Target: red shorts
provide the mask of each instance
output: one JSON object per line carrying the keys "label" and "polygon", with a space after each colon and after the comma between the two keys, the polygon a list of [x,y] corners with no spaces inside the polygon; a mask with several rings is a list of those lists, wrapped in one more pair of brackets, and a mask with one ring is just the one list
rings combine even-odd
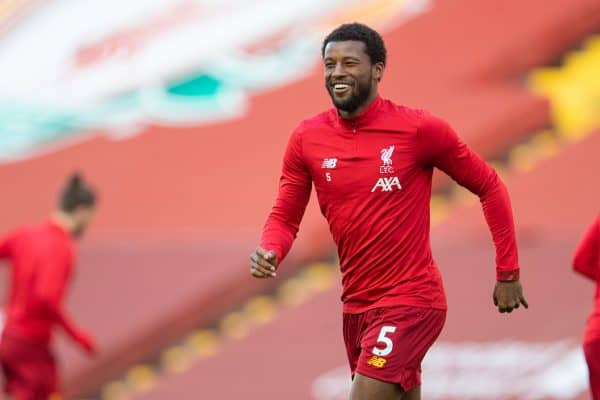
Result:
{"label": "red shorts", "polygon": [[358,373],[371,378],[386,382],[399,384],[405,392],[421,385],[421,363],[426,353],[440,334],[444,325],[446,316],[446,310],[405,306],[372,309],[360,314],[344,314],[343,319],[344,340],[352,374]]}
{"label": "red shorts", "polygon": [[52,395],[58,392],[58,383],[55,359],[46,345],[26,341],[4,334],[0,342],[0,363],[4,376],[5,392],[13,398],[20,400],[32,400],[47,399]]}
{"label": "red shorts", "polygon": [[600,400],[600,340],[596,340],[585,342],[583,346],[586,360],[588,366],[589,374],[590,387],[592,394],[592,398],[595,400]]}

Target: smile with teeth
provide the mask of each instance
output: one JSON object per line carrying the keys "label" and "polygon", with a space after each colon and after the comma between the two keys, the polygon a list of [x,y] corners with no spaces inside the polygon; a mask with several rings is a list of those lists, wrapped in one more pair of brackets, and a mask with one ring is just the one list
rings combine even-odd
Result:
{"label": "smile with teeth", "polygon": [[343,92],[351,88],[351,85],[346,83],[337,83],[333,85],[335,92]]}

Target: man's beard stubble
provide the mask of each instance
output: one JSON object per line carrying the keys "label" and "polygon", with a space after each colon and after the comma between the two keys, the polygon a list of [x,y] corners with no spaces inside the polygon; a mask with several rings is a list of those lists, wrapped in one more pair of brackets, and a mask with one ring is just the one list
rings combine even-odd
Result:
{"label": "man's beard stubble", "polygon": [[366,102],[370,94],[372,86],[371,77],[369,77],[368,84],[362,84],[357,81],[357,94],[353,91],[350,97],[346,100],[340,101],[336,99],[333,90],[329,84],[325,84],[334,106],[339,110],[351,113],[353,112]]}

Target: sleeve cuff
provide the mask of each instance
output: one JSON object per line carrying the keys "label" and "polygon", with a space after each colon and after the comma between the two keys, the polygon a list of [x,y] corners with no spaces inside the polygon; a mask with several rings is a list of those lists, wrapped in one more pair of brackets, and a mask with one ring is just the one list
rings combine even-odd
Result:
{"label": "sleeve cuff", "polygon": [[497,281],[516,281],[520,279],[520,269],[516,269],[512,270],[497,270]]}
{"label": "sleeve cuff", "polygon": [[280,264],[281,264],[283,257],[282,251],[280,249],[276,248],[272,250],[275,254],[277,258],[277,267],[278,269]]}

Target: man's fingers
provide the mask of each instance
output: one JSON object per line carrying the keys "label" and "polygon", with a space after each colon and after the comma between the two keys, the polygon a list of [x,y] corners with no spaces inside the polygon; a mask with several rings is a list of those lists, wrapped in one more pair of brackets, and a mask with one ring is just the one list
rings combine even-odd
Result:
{"label": "man's fingers", "polygon": [[529,306],[523,295],[521,286],[519,282],[515,281],[516,282],[497,282],[493,294],[494,304],[500,313],[509,313],[523,305],[526,310]]}
{"label": "man's fingers", "polygon": [[513,309],[512,307],[508,306],[501,306],[499,307],[498,308],[500,313],[511,313]]}
{"label": "man's fingers", "polygon": [[265,278],[268,276],[259,271],[253,270],[252,269],[251,274],[252,276],[256,278]]}
{"label": "man's fingers", "polygon": [[272,251],[268,251],[259,246],[256,250],[256,253],[263,258],[270,261],[274,261],[275,259],[275,253]]}
{"label": "man's fingers", "polygon": [[251,272],[251,276],[255,278],[261,279],[265,279],[269,277],[268,276],[258,271],[255,271],[255,270]]}
{"label": "man's fingers", "polygon": [[272,255],[273,252],[266,251],[266,250],[259,246],[250,256],[251,266],[251,275],[258,278],[271,278],[276,276],[276,265],[271,261],[275,262],[277,258]]}
{"label": "man's fingers", "polygon": [[273,278],[271,277],[275,276],[270,273],[264,272],[256,268],[252,267],[250,272],[253,277],[260,278]]}
{"label": "man's fingers", "polygon": [[525,298],[521,296],[520,299],[520,303],[524,305],[523,306],[527,309],[528,309],[528,303],[525,299]]}
{"label": "man's fingers", "polygon": [[255,256],[259,259],[263,260],[267,263],[274,268],[276,268],[278,263],[277,256],[274,251],[268,251],[259,246],[252,254],[251,256]]}
{"label": "man's fingers", "polygon": [[271,276],[276,276],[276,272],[274,267],[270,266],[265,266],[261,264],[255,263],[257,264],[250,264],[252,265],[256,268],[267,274]]}
{"label": "man's fingers", "polygon": [[261,256],[256,254],[257,253],[253,253],[250,257],[251,262],[261,266],[272,271],[275,271],[276,267],[268,261]]}
{"label": "man's fingers", "polygon": [[259,264],[252,262],[251,265],[251,270],[255,270],[260,272],[265,275],[269,276],[274,277],[276,276],[276,272],[267,267],[265,267]]}
{"label": "man's fingers", "polygon": [[272,276],[277,276],[277,274],[276,272],[257,264],[253,264],[251,265],[251,269],[255,270],[265,275]]}
{"label": "man's fingers", "polygon": [[264,275],[266,275],[266,273],[258,269],[257,269],[255,265],[251,265],[250,270],[250,272],[253,276],[260,277]]}
{"label": "man's fingers", "polygon": [[510,313],[514,310],[519,308],[520,306],[520,301],[518,300],[514,300],[509,302],[508,301],[498,302],[496,300],[496,305],[497,305],[500,312],[503,313]]}

